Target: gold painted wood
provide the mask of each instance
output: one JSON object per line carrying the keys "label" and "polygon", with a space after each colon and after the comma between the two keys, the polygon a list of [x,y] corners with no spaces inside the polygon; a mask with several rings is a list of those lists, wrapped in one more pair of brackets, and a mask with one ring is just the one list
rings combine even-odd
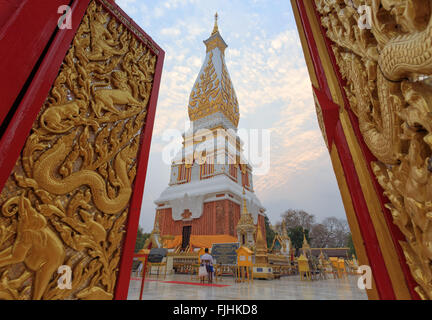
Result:
{"label": "gold painted wood", "polygon": [[313,35],[324,70],[326,78],[331,94],[333,102],[342,107],[344,104],[337,77],[333,69],[331,61],[327,51],[326,43],[322,35],[320,25],[315,15],[315,10],[312,1],[304,1],[304,3],[309,22],[310,23]]}
{"label": "gold painted wood", "polygon": [[[127,217],[133,182],[136,174],[136,163],[141,131],[144,125],[155,70],[156,56],[129,31],[98,4],[92,0],[75,36],[48,97],[40,112],[18,160],[0,196],[0,299],[113,299],[125,223]],[[56,273],[61,265],[69,266],[72,270],[71,289],[60,289],[57,282],[62,274]]]}
{"label": "gold painted wood", "polygon": [[[432,299],[432,271],[431,267],[432,255],[432,226],[430,222],[430,214],[432,206],[432,164],[431,157],[432,137],[431,133],[432,127],[431,107],[432,87],[430,77],[432,71],[431,44],[432,28],[431,1],[420,0],[404,1],[388,0],[356,1],[355,5],[369,5],[371,9],[371,28],[359,28],[358,23],[360,17],[354,4],[346,4],[341,1],[315,0],[318,10],[322,16],[321,22],[326,29],[328,37],[335,43],[333,48],[337,62],[343,76],[348,81],[345,89],[351,108],[358,118],[360,130],[366,144],[378,160],[372,164],[373,171],[389,202],[386,206],[391,212],[394,222],[405,236],[407,240],[400,242],[413,277],[419,285],[415,289],[423,299]],[[408,297],[407,289],[400,287],[404,280],[397,267],[398,263],[383,215],[365,162],[347,114],[343,112],[340,117],[352,153],[355,158],[356,169],[359,176],[387,267],[398,298]]]}

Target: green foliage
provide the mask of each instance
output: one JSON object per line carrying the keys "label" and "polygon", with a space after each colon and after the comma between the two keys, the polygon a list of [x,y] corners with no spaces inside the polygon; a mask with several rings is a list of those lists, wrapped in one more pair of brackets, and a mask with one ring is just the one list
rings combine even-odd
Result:
{"label": "green foliage", "polygon": [[347,244],[349,248],[349,256],[351,259],[352,255],[355,255],[357,257],[355,249],[353,242],[352,235],[350,232],[347,237]]}
{"label": "green foliage", "polygon": [[[307,240],[310,244],[309,230],[308,229],[304,229],[301,226],[298,226],[294,227],[288,228],[288,234],[292,242],[293,247],[297,249],[301,248],[303,244],[303,238],[305,233],[305,235]],[[303,229],[304,231],[304,233],[303,234]]]}
{"label": "green foliage", "polygon": [[275,237],[275,233],[271,227],[270,226],[270,222],[268,217],[266,215],[265,218],[265,222],[266,236],[267,248],[271,248],[273,241]]}
{"label": "green foliage", "polygon": [[144,247],[144,242],[145,244],[146,239],[150,237],[150,233],[144,233],[142,228],[139,226],[138,230],[137,235],[136,243],[134,252],[136,253]]}

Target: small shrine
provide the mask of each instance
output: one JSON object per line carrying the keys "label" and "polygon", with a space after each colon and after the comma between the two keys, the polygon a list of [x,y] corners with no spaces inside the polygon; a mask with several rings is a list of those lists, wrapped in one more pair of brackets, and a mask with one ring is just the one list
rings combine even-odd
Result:
{"label": "small shrine", "polygon": [[275,231],[276,233],[275,237],[274,237],[272,245],[269,251],[275,254],[281,254],[289,257],[292,250],[293,249],[291,240],[287,233],[286,224],[284,220],[283,219],[281,228],[281,232]]}
{"label": "small shrine", "polygon": [[269,279],[274,279],[273,270],[272,266],[269,264],[268,257],[267,244],[264,238],[260,229],[258,229],[256,241],[255,254],[255,261],[253,271],[254,278]]}
{"label": "small shrine", "polygon": [[253,251],[248,248],[244,246],[241,246],[240,248],[236,250],[237,254],[237,265],[240,266],[251,267],[253,264],[252,257],[253,259]]}
{"label": "small shrine", "polygon": [[309,261],[307,257],[302,253],[298,259],[297,258],[298,264],[298,271],[300,275],[300,279],[303,280],[305,279],[310,281],[312,277],[311,276],[311,272],[309,265]]}
{"label": "small shrine", "polygon": [[255,235],[257,228],[254,223],[252,215],[248,212],[245,195],[245,191],[243,188],[243,208],[241,216],[236,228],[237,232],[238,240],[241,246],[245,246],[252,250],[255,246]]}
{"label": "small shrine", "polygon": [[160,233],[159,222],[159,215],[156,215],[154,226],[149,238],[145,241],[143,248],[147,249],[150,248],[162,248],[163,246],[163,241]]}

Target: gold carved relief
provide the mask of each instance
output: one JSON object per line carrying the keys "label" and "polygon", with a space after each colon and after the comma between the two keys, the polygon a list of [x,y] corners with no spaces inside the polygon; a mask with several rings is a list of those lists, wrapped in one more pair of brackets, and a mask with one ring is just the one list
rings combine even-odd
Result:
{"label": "gold carved relief", "polygon": [[[143,128],[155,70],[156,56],[120,23],[106,12],[102,6],[92,1],[75,36],[50,93],[35,122],[20,156],[0,196],[0,299],[113,299],[125,223],[136,170],[136,163],[140,134]],[[72,272],[70,289],[57,285],[63,274],[57,271],[64,265],[70,267]]]}
{"label": "gold carved relief", "polygon": [[207,64],[194,86],[190,95],[189,108],[189,115],[191,120],[194,121],[215,113],[219,111],[225,114],[226,117],[236,126],[238,125],[239,117],[239,110],[238,101],[226,67],[224,63],[222,63],[222,70],[219,78],[213,63],[213,51],[210,51]]}
{"label": "gold carved relief", "polygon": [[[431,12],[432,2],[428,0],[369,0],[357,1],[315,0],[323,25],[326,29],[328,37],[334,42],[333,50],[342,75],[347,82],[345,89],[352,111],[357,115],[361,132],[368,147],[378,160],[372,164],[373,170],[389,201],[386,206],[391,212],[394,221],[406,238],[401,244],[413,277],[419,285],[415,289],[423,299],[432,299],[432,159],[432,82],[430,78],[432,71],[432,17]],[[367,27],[365,17],[360,17],[358,7],[362,5],[366,5],[371,9],[370,28]]]}

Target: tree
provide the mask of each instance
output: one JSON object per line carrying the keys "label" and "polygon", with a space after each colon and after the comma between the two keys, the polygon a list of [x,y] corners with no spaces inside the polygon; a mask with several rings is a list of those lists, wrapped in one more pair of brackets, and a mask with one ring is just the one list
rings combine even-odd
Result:
{"label": "tree", "polygon": [[328,247],[329,240],[330,238],[330,234],[328,230],[325,225],[321,224],[315,224],[312,226],[310,238],[311,236],[311,244],[310,242],[311,247],[318,248],[324,248]]}
{"label": "tree", "polygon": [[265,223],[266,237],[267,247],[270,249],[273,243],[273,241],[275,237],[275,233],[272,228],[271,228],[269,219],[266,214],[265,219]]}
{"label": "tree", "polygon": [[346,220],[335,218],[337,217],[329,217],[324,219],[322,223],[327,230],[328,234],[327,247],[343,247],[347,245],[347,236],[349,232],[349,228]]}
{"label": "tree", "polygon": [[[310,243],[311,247],[320,248],[335,248],[346,247],[348,244],[348,235],[350,231],[347,221],[343,219],[339,219],[335,217],[327,217],[320,223],[315,223],[315,216],[302,210],[290,209],[281,214],[282,220],[285,224],[294,247],[301,248],[303,241],[303,234],[302,229],[306,230],[308,242]],[[278,222],[275,225],[278,231],[282,229],[283,223]]]}
{"label": "tree", "polygon": [[134,252],[136,253],[141,250],[144,246],[145,240],[150,237],[150,233],[144,233],[144,232],[141,226],[140,225],[138,229],[136,243]]}
{"label": "tree", "polygon": [[347,245],[349,248],[349,257],[352,257],[354,254],[357,258],[357,256],[353,242],[352,235],[350,232],[347,236]]}
{"label": "tree", "polygon": [[308,242],[310,241],[309,235],[309,231],[308,229],[304,229],[300,226],[295,226],[297,227],[289,228],[288,230],[288,234],[292,242],[293,247],[297,249],[301,248],[303,244],[304,235],[305,235]]}
{"label": "tree", "polygon": [[303,210],[300,210],[290,209],[286,211],[281,215],[283,220],[285,220],[285,221],[287,228],[293,228],[299,226],[303,227],[302,228],[310,230],[315,222],[315,216],[308,213]]}

